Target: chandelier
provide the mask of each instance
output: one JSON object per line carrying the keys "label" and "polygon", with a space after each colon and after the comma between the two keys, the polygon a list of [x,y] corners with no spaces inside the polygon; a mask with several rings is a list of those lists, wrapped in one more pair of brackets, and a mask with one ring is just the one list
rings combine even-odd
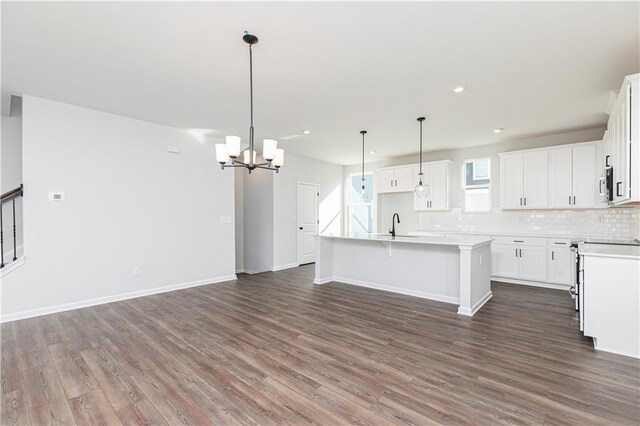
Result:
{"label": "chandelier", "polygon": [[222,169],[229,167],[245,167],[250,173],[257,168],[278,171],[284,165],[284,150],[277,147],[277,141],[273,139],[263,139],[263,157],[266,162],[256,163],[257,157],[254,148],[253,102],[253,77],[252,54],[252,46],[258,42],[258,37],[245,31],[242,39],[249,45],[250,97],[250,119],[249,148],[243,151],[242,161],[238,158],[241,153],[241,138],[238,136],[229,135],[225,137],[226,144],[216,144],[216,158]]}

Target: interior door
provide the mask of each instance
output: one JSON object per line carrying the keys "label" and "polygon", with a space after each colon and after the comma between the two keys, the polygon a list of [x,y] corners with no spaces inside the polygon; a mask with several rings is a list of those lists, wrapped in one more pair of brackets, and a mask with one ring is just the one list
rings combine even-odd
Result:
{"label": "interior door", "polygon": [[573,192],[574,200],[572,198],[573,206],[586,208],[596,206],[596,199],[598,188],[598,174],[596,170],[596,146],[592,144],[573,148]]}
{"label": "interior door", "polygon": [[572,206],[572,176],[572,148],[563,148],[559,149],[554,149],[549,151],[549,187],[550,207],[561,208],[568,208]]}
{"label": "interior door", "polygon": [[430,206],[430,210],[447,210],[448,196],[448,178],[447,174],[448,170],[448,163],[437,163],[431,165],[430,176],[430,198],[431,202]]}
{"label": "interior door", "polygon": [[548,152],[543,150],[525,153],[523,157],[524,174],[523,181],[523,190],[524,204],[525,208],[544,208],[548,207]]}
{"label": "interior door", "polygon": [[297,234],[297,260],[299,264],[311,263],[315,262],[315,237],[318,232],[318,208],[319,186],[315,184],[298,183],[297,190],[297,223],[298,227]]}
{"label": "interior door", "polygon": [[520,208],[524,206],[521,204],[523,185],[523,155],[519,152],[518,154],[504,155],[500,157],[500,169],[501,173],[500,180],[501,202],[501,208],[506,209]]}

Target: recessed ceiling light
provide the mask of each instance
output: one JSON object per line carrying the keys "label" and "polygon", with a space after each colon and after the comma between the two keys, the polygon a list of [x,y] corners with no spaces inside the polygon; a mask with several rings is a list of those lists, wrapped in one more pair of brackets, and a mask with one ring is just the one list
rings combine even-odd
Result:
{"label": "recessed ceiling light", "polygon": [[465,90],[465,86],[464,85],[460,85],[455,87],[451,90],[455,93],[461,93]]}
{"label": "recessed ceiling light", "polygon": [[495,133],[500,133],[505,129],[503,128],[497,128],[492,131]]}
{"label": "recessed ceiling light", "polygon": [[305,135],[307,135],[311,133],[311,131],[309,130],[304,130],[301,132]]}
{"label": "recessed ceiling light", "polygon": [[376,151],[370,151],[370,154],[376,154]]}

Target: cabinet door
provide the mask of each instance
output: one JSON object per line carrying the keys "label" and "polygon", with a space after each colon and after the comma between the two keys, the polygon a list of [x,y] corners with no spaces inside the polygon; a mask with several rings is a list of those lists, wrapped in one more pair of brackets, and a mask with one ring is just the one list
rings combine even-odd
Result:
{"label": "cabinet door", "polygon": [[546,264],[547,247],[523,246],[518,248],[519,252],[518,265],[518,275],[519,279],[543,282],[547,279]]}
{"label": "cabinet door", "polygon": [[593,144],[574,147],[572,151],[573,161],[572,175],[573,191],[572,206],[584,208],[595,207],[599,181],[596,169],[596,146]]}
{"label": "cabinet door", "polygon": [[394,188],[394,183],[395,175],[393,169],[380,169],[377,174],[378,178],[377,192],[380,193],[389,192],[393,192]]}
{"label": "cabinet door", "polygon": [[614,202],[619,203],[630,199],[630,140],[631,134],[630,130],[631,120],[630,112],[631,102],[631,87],[630,83],[626,83],[622,88],[620,104],[617,108],[617,137],[614,141],[615,162],[614,173]]}
{"label": "cabinet door", "polygon": [[492,244],[492,264],[493,268],[492,275],[497,277],[512,278],[517,278],[518,274],[518,259],[516,255],[518,249],[516,246],[512,245]]}
{"label": "cabinet door", "polygon": [[394,191],[413,191],[414,187],[414,177],[413,170],[414,170],[412,166],[408,166],[394,169],[395,173],[394,182]]}
{"label": "cabinet door", "polygon": [[523,208],[522,198],[523,182],[523,154],[519,153],[518,154],[504,155],[500,156],[500,204],[501,208],[506,209]]}
{"label": "cabinet door", "polygon": [[430,176],[430,210],[448,210],[448,163],[437,163],[431,165]]}
{"label": "cabinet door", "polygon": [[528,152],[523,155],[523,167],[524,172],[523,177],[523,199],[525,208],[548,208],[548,155],[547,151],[535,151],[533,152]]}
{"label": "cabinet door", "polygon": [[572,173],[571,169],[572,163],[572,148],[563,148],[559,149],[553,149],[548,152],[549,168],[549,207],[558,208],[567,208],[572,206]]}
{"label": "cabinet door", "polygon": [[572,261],[571,250],[567,248],[547,248],[548,279],[549,283],[563,284],[570,285],[572,281],[571,272],[572,271],[571,264]]}

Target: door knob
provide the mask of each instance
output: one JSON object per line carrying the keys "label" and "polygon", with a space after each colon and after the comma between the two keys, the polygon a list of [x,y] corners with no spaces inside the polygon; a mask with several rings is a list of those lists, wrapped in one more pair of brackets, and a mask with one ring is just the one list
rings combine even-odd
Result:
{"label": "door knob", "polygon": [[299,227],[300,230],[303,230],[303,227]]}

